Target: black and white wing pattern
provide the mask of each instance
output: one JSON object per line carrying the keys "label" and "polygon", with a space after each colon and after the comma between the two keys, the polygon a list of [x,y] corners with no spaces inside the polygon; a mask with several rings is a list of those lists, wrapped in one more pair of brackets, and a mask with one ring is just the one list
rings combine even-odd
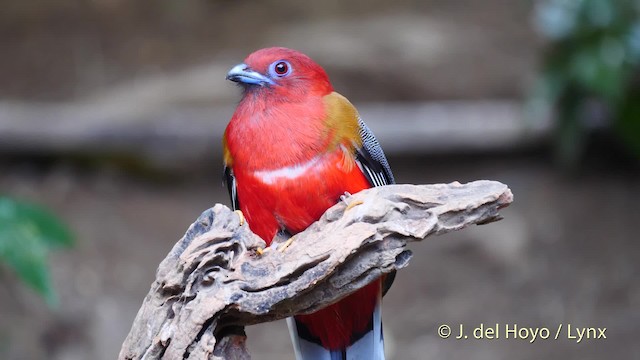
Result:
{"label": "black and white wing pattern", "polygon": [[[390,167],[383,150],[375,136],[362,119],[358,116],[359,130],[360,136],[362,140],[362,148],[357,149],[356,161],[361,170],[369,182],[374,187],[395,184],[395,180]],[[384,276],[382,294],[384,296],[393,284],[395,278],[396,272],[394,271]]]}
{"label": "black and white wing pattern", "polygon": [[234,211],[240,209],[237,194],[236,182],[235,177],[231,168],[226,166],[225,165],[223,175],[223,182],[226,186],[228,190],[231,200],[232,208]]}
{"label": "black and white wing pattern", "polygon": [[358,116],[359,132],[362,142],[362,148],[357,149],[356,161],[361,170],[369,182],[373,186],[380,186],[394,184],[395,180],[390,167],[383,150],[375,136],[362,119]]}

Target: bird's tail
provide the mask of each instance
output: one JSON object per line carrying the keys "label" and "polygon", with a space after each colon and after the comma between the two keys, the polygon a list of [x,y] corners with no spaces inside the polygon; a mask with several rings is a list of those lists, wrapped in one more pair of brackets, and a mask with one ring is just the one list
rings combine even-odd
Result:
{"label": "bird's tail", "polygon": [[322,346],[319,341],[314,341],[313,336],[302,322],[292,317],[287,319],[287,322],[297,360],[385,360],[381,312],[381,293],[378,291],[378,296],[370,321],[371,325],[364,334],[360,334],[356,340],[346,347],[339,349],[330,350]]}

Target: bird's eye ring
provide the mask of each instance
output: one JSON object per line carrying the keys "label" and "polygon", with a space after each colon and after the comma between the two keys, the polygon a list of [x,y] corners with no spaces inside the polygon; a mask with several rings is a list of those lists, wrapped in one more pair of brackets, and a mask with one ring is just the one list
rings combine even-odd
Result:
{"label": "bird's eye ring", "polygon": [[287,76],[291,72],[291,68],[290,64],[286,61],[278,61],[273,63],[271,67],[273,72],[276,76],[281,77]]}

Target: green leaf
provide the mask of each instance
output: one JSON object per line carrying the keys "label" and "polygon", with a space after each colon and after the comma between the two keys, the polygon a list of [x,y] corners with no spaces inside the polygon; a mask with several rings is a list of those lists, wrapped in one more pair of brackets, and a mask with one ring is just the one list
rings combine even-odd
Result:
{"label": "green leaf", "polygon": [[0,260],[14,270],[19,278],[43,297],[49,305],[53,306],[57,304],[57,298],[51,284],[47,259],[48,251],[53,248],[67,247],[73,244],[73,239],[69,230],[49,212],[35,205],[16,201],[5,197],[0,197]]}
{"label": "green leaf", "polygon": [[16,225],[23,224],[31,228],[32,235],[39,238],[44,244],[51,248],[68,247],[72,246],[74,242],[71,233],[67,227],[61,222],[50,212],[39,206],[23,202],[18,202],[9,198],[0,196],[0,228],[3,223]]}
{"label": "green leaf", "polygon": [[631,151],[640,156],[640,104],[640,90],[636,80],[640,70],[640,2],[636,0],[545,0],[535,4],[542,32],[550,40],[544,56],[540,84],[533,90],[532,103],[539,106],[545,100],[556,109],[556,158],[566,167],[577,167],[588,140],[588,132],[583,123],[584,104],[595,99],[606,104],[613,116],[614,129]]}
{"label": "green leaf", "polygon": [[6,223],[0,222],[0,260],[12,268],[23,282],[31,287],[42,296],[51,305],[55,305],[56,301],[56,296],[51,286],[51,282],[49,277],[47,259],[47,248],[40,238],[35,235],[34,228],[24,223]]}

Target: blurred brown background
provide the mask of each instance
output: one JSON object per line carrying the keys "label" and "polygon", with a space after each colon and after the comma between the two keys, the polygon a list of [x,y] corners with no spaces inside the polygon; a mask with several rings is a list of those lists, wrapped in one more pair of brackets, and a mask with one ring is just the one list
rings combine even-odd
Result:
{"label": "blurred brown background", "polygon": [[[50,253],[49,262],[53,285],[61,301],[51,308],[0,261],[0,359],[114,359],[153,278],[157,265],[194,219],[215,202],[229,203],[221,182],[221,135],[241,93],[224,78],[226,71],[255,49],[276,45],[296,48],[310,55],[328,71],[336,89],[354,102],[387,151],[398,183],[428,183],[493,179],[510,185],[516,202],[504,211],[504,221],[439,237],[413,246],[415,255],[409,267],[400,273],[383,307],[388,359],[632,359],[640,352],[637,336],[640,332],[640,250],[635,226],[640,220],[640,180],[637,157],[609,132],[613,125],[590,112],[580,157],[570,168],[559,165],[554,154],[555,116],[549,111],[529,111],[534,88],[553,40],[540,33],[533,2],[508,0],[391,1],[218,1],[6,0],[0,12],[0,195],[37,203],[51,209],[76,235],[74,247]],[[442,340],[435,331],[440,324],[461,325],[472,328],[482,323],[555,328],[561,323],[582,327],[607,327],[607,340],[536,340]],[[249,327],[249,343],[255,359],[294,359],[284,322]]]}

